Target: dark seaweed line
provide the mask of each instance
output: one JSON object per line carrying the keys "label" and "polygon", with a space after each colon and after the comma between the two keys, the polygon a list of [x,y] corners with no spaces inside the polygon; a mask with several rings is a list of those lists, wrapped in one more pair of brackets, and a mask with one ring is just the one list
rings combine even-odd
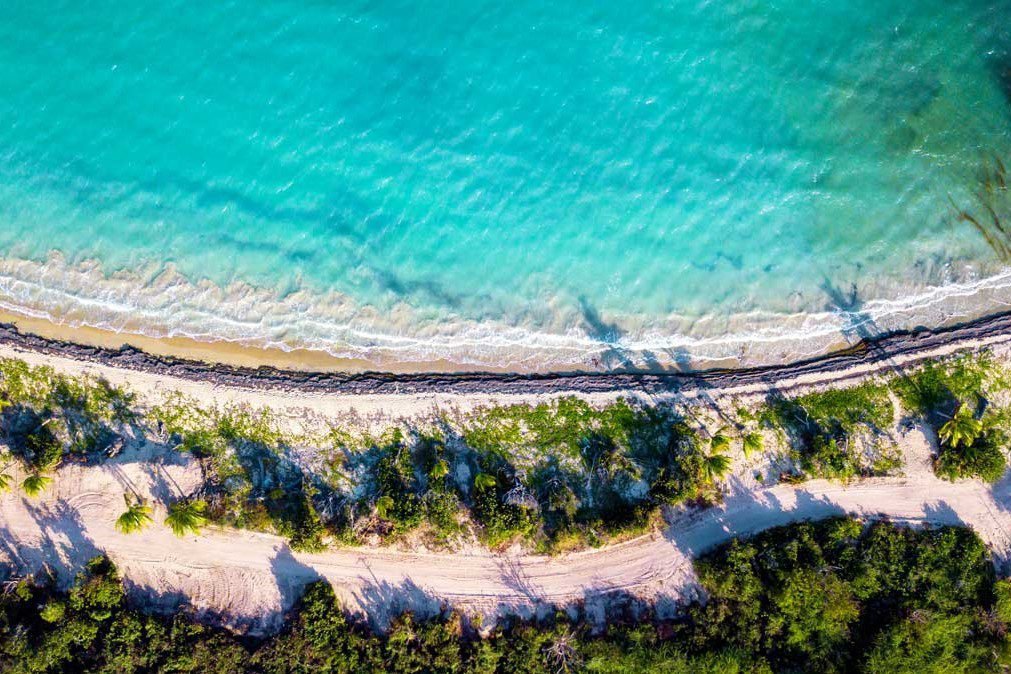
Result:
{"label": "dark seaweed line", "polygon": [[15,325],[0,323],[0,343],[16,348],[119,368],[227,386],[258,389],[337,394],[405,394],[438,393],[470,394],[595,393],[634,391],[650,394],[670,393],[694,389],[729,388],[778,382],[806,375],[831,373],[862,365],[878,365],[883,371],[891,358],[912,356],[962,342],[970,349],[972,340],[1011,334],[1011,311],[943,328],[896,331],[866,340],[844,350],[788,364],[736,369],[716,369],[689,373],[589,372],[544,373],[538,374],[468,372],[457,373],[307,372],[263,366],[258,368],[240,367],[151,354],[126,344],[118,350],[47,338],[20,331]]}

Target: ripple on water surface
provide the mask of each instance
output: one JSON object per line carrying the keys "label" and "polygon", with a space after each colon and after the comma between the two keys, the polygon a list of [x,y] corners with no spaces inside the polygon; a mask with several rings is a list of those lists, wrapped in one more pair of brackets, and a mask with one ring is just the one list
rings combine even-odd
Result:
{"label": "ripple on water surface", "polygon": [[155,335],[183,334],[289,348],[303,346],[386,365],[437,360],[507,367],[661,365],[729,358],[758,362],[803,356],[862,332],[980,313],[1009,298],[1002,269],[1011,251],[990,221],[1011,215],[1000,162],[1011,163],[1011,68],[1008,0],[805,2],[776,7],[749,0],[592,6],[575,2],[469,3],[451,10],[431,3],[219,3],[203,7],[172,0],[155,3],[15,3],[0,32],[0,183],[0,306],[63,320]]}

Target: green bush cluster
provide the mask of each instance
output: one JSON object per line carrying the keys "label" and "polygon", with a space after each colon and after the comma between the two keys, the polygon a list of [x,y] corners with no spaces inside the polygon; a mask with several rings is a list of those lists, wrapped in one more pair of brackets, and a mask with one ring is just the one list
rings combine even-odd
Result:
{"label": "green bush cluster", "polygon": [[28,474],[21,486],[26,495],[38,496],[52,480],[46,473],[54,469],[66,456],[91,457],[114,447],[124,425],[135,420],[132,394],[101,379],[88,376],[72,377],[57,373],[49,366],[32,367],[23,361],[14,359],[0,359],[0,434],[11,453],[0,458],[0,491],[9,488],[13,477],[6,470],[16,460]]}
{"label": "green bush cluster", "polygon": [[693,607],[679,634],[694,645],[752,653],[777,671],[845,672],[994,671],[997,651],[1005,651],[1004,625],[995,623],[990,612],[994,604],[994,572],[985,546],[970,530],[950,527],[917,531],[879,522],[865,529],[855,520],[836,519],[814,524],[806,523],[768,531],[751,540],[732,543],[699,561],[696,568],[709,596],[708,604]]}
{"label": "green bush cluster", "polygon": [[373,462],[365,477],[368,486],[357,500],[357,507],[365,512],[374,514],[372,531],[394,537],[408,533],[425,524],[438,541],[445,542],[463,529],[460,522],[464,512],[463,500],[467,494],[452,473],[453,458],[439,434],[420,434],[409,443],[401,430],[396,429],[370,448]]}
{"label": "green bush cluster", "polygon": [[15,451],[21,451],[31,470],[40,470],[53,466],[65,454],[87,454],[105,449],[116,436],[116,428],[135,419],[133,394],[102,379],[88,376],[72,377],[59,373],[47,366],[33,367],[18,359],[0,359],[0,407],[3,429]]}
{"label": "green bush cluster", "polygon": [[977,477],[990,482],[998,480],[1005,473],[1008,442],[1009,411],[995,407],[989,397],[1008,391],[1010,387],[1007,369],[990,355],[985,353],[965,355],[949,359],[928,362],[893,379],[892,386],[904,408],[931,428],[938,439],[938,452],[934,463],[935,473],[947,479]]}
{"label": "green bush cluster", "polygon": [[310,471],[292,459],[298,439],[287,437],[266,414],[237,408],[203,408],[179,396],[154,409],[149,416],[180,450],[190,452],[203,462],[208,479],[202,495],[210,504],[209,515],[219,523],[279,532],[300,549],[319,549],[328,534],[339,541],[360,542],[375,534],[388,541],[424,528],[437,543],[447,543],[472,521],[480,538],[493,548],[521,538],[549,551],[594,544],[618,535],[641,531],[660,505],[711,496],[715,475],[707,468],[706,453],[694,430],[676,417],[654,408],[636,407],[623,400],[599,410],[574,397],[534,406],[520,405],[482,409],[434,427],[394,427],[380,437],[358,436],[337,428],[330,434],[329,467],[316,465]]}
{"label": "green bush cluster", "polygon": [[770,396],[760,418],[764,424],[785,432],[795,457],[804,471],[816,476],[846,479],[861,475],[880,474],[896,466],[896,457],[888,453],[887,447],[873,446],[872,459],[868,462],[868,444],[878,443],[881,433],[892,426],[894,411],[887,384],[868,382],[854,387],[827,390],[791,398],[780,395]]}
{"label": "green bush cluster", "polygon": [[993,385],[1004,387],[1005,369],[988,353],[963,355],[952,358],[929,361],[909,371],[902,372],[894,377],[891,384],[904,409],[908,412],[923,418],[932,424],[938,425],[955,412],[961,401],[974,401],[987,394],[988,389]]}
{"label": "green bush cluster", "polygon": [[995,482],[1003,476],[1006,468],[1006,459],[1005,455],[1008,445],[1008,438],[1005,432],[996,428],[987,428],[969,443],[957,444],[941,441],[934,466],[937,475],[949,480],[976,477],[988,482]]}
{"label": "green bush cluster", "polygon": [[659,506],[712,496],[715,476],[706,471],[706,451],[695,430],[671,411],[635,405],[624,399],[598,410],[578,398],[565,398],[534,406],[516,405],[477,410],[463,422],[462,439],[477,453],[480,472],[493,478],[475,494],[475,519],[483,525],[487,541],[494,544],[517,534],[532,535],[542,549],[552,551],[599,543],[620,535],[641,531]]}
{"label": "green bush cluster", "polygon": [[[1011,422],[1011,411],[1000,397],[1011,390],[1011,373],[988,352],[930,361],[906,370],[898,370],[885,382],[868,382],[854,387],[833,389],[791,398],[780,395],[771,396],[759,414],[760,422],[783,433],[794,457],[805,472],[816,476],[847,479],[859,475],[878,475],[900,466],[898,453],[884,435],[891,426],[895,410],[890,392],[898,399],[903,412],[924,422],[938,438],[938,451],[934,461],[935,473],[947,479],[974,477],[993,482],[1004,474]],[[952,426],[953,417],[968,417],[970,423],[979,425],[970,438],[954,441],[945,438],[944,426]]]}
{"label": "green bush cluster", "polygon": [[205,408],[177,395],[151,411],[150,418],[180,451],[190,452],[204,464],[206,479],[200,495],[209,505],[207,515],[212,521],[227,525],[275,532],[288,538],[293,549],[307,551],[324,550],[326,531],[315,503],[319,487],[305,471],[290,458],[292,450],[289,440],[265,410],[255,412],[239,407]]}
{"label": "green bush cluster", "polygon": [[[142,416],[134,411],[133,395],[96,378],[67,376],[15,360],[0,360],[0,418],[9,445],[30,475],[24,490],[45,488],[46,472],[67,455],[103,449],[125,424],[148,429],[201,460],[207,480],[198,497],[208,503],[207,515],[218,523],[280,533],[299,550],[321,550],[330,538],[356,544],[375,536],[389,541],[421,530],[442,546],[471,527],[488,546],[499,547],[519,539],[549,553],[600,544],[646,530],[663,505],[718,499],[717,481],[728,466],[729,437],[721,430],[707,442],[671,408],[646,406],[624,399],[601,408],[573,396],[542,403],[488,407],[441,417],[418,425],[400,424],[376,439],[335,427],[328,441],[285,434],[267,411],[232,407],[203,407],[177,395]],[[804,474],[844,479],[886,473],[897,466],[898,452],[886,436],[894,420],[893,392],[906,412],[923,418],[941,439],[934,469],[944,478],[977,477],[993,481],[1003,475],[1011,412],[992,401],[1009,389],[1007,370],[985,353],[928,363],[889,379],[794,397],[772,396],[752,421],[781,432]],[[970,409],[981,431],[968,440],[944,441],[944,424]],[[761,448],[761,435],[753,432],[741,437],[744,450]],[[0,467],[0,484],[12,479]]]}
{"label": "green bush cluster", "polygon": [[342,611],[330,586],[323,581],[309,584],[278,635],[260,640],[239,637],[192,621],[181,613],[172,618],[146,615],[128,607],[115,569],[107,559],[95,559],[67,593],[25,580],[8,583],[0,597],[0,672],[96,672],[256,672],[267,674],[346,672],[556,674],[560,672],[626,673],[678,673],[865,672],[877,674],[912,672],[995,672],[1010,664],[1007,632],[1011,615],[1011,581],[996,580],[984,545],[970,530],[950,527],[917,531],[882,523],[867,527],[847,518],[772,529],[750,540],[736,541],[708,554],[695,566],[709,600],[689,605],[681,617],[669,621],[612,619],[603,631],[561,615],[541,621],[512,620],[481,637],[455,613],[424,621],[403,613],[381,635]]}

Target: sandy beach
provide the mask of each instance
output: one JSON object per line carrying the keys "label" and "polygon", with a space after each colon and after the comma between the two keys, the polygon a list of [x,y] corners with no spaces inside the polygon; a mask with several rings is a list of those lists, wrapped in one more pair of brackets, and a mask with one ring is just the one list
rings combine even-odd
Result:
{"label": "sandy beach", "polygon": [[781,390],[855,378],[967,350],[1001,345],[1011,340],[1011,313],[1000,313],[946,327],[869,335],[854,345],[814,358],[770,366],[731,369],[717,368],[694,372],[567,372],[545,373],[470,372],[378,372],[312,371],[277,367],[259,362],[238,366],[216,358],[216,350],[201,354],[201,358],[164,355],[112,340],[102,344],[77,341],[69,331],[61,339],[24,331],[13,323],[0,323],[0,348],[33,361],[46,362],[71,373],[90,369],[116,382],[142,381],[150,387],[160,381],[203,383],[214,387],[266,392],[287,397],[389,395],[393,401],[408,396],[534,396],[545,394],[592,394],[693,395],[704,390],[707,394],[746,395],[775,386]]}

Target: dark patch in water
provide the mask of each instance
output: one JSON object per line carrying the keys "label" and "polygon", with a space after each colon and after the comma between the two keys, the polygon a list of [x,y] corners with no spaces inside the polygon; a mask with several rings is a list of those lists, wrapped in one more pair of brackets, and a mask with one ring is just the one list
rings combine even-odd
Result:
{"label": "dark patch in water", "polygon": [[458,308],[462,305],[463,297],[458,294],[451,293],[443,286],[437,282],[423,279],[417,279],[407,280],[390,271],[381,269],[369,269],[368,273],[372,278],[379,288],[389,291],[400,298],[423,298],[449,308]]}
{"label": "dark patch in water", "polygon": [[600,356],[601,364],[610,369],[617,365],[622,368],[633,369],[634,365],[625,350],[617,345],[624,332],[616,323],[605,322],[598,312],[584,297],[580,297],[578,301],[583,320],[584,326],[589,336],[607,346]]}
{"label": "dark patch in water", "polygon": [[253,252],[270,256],[281,260],[285,260],[291,264],[309,264],[316,256],[316,251],[305,248],[287,248],[279,244],[236,236],[230,233],[221,233],[215,237],[218,244],[248,252]]}
{"label": "dark patch in water", "polygon": [[605,322],[594,307],[589,303],[585,297],[580,297],[578,301],[584,324],[588,335],[592,338],[606,344],[614,344],[620,339],[622,332],[616,323],[609,323]]}
{"label": "dark patch in water", "polygon": [[991,60],[991,69],[999,87],[1004,96],[1007,103],[1011,108],[1011,53],[1005,52]]}
{"label": "dark patch in water", "polygon": [[942,88],[940,81],[935,77],[918,78],[909,84],[904,93],[909,105],[909,113],[913,116],[918,116],[928,108],[939,96]]}
{"label": "dark patch in water", "polygon": [[895,152],[902,153],[906,153],[912,150],[919,140],[919,135],[913,127],[905,123],[901,123],[888,132],[886,138],[886,143],[889,149]]}

